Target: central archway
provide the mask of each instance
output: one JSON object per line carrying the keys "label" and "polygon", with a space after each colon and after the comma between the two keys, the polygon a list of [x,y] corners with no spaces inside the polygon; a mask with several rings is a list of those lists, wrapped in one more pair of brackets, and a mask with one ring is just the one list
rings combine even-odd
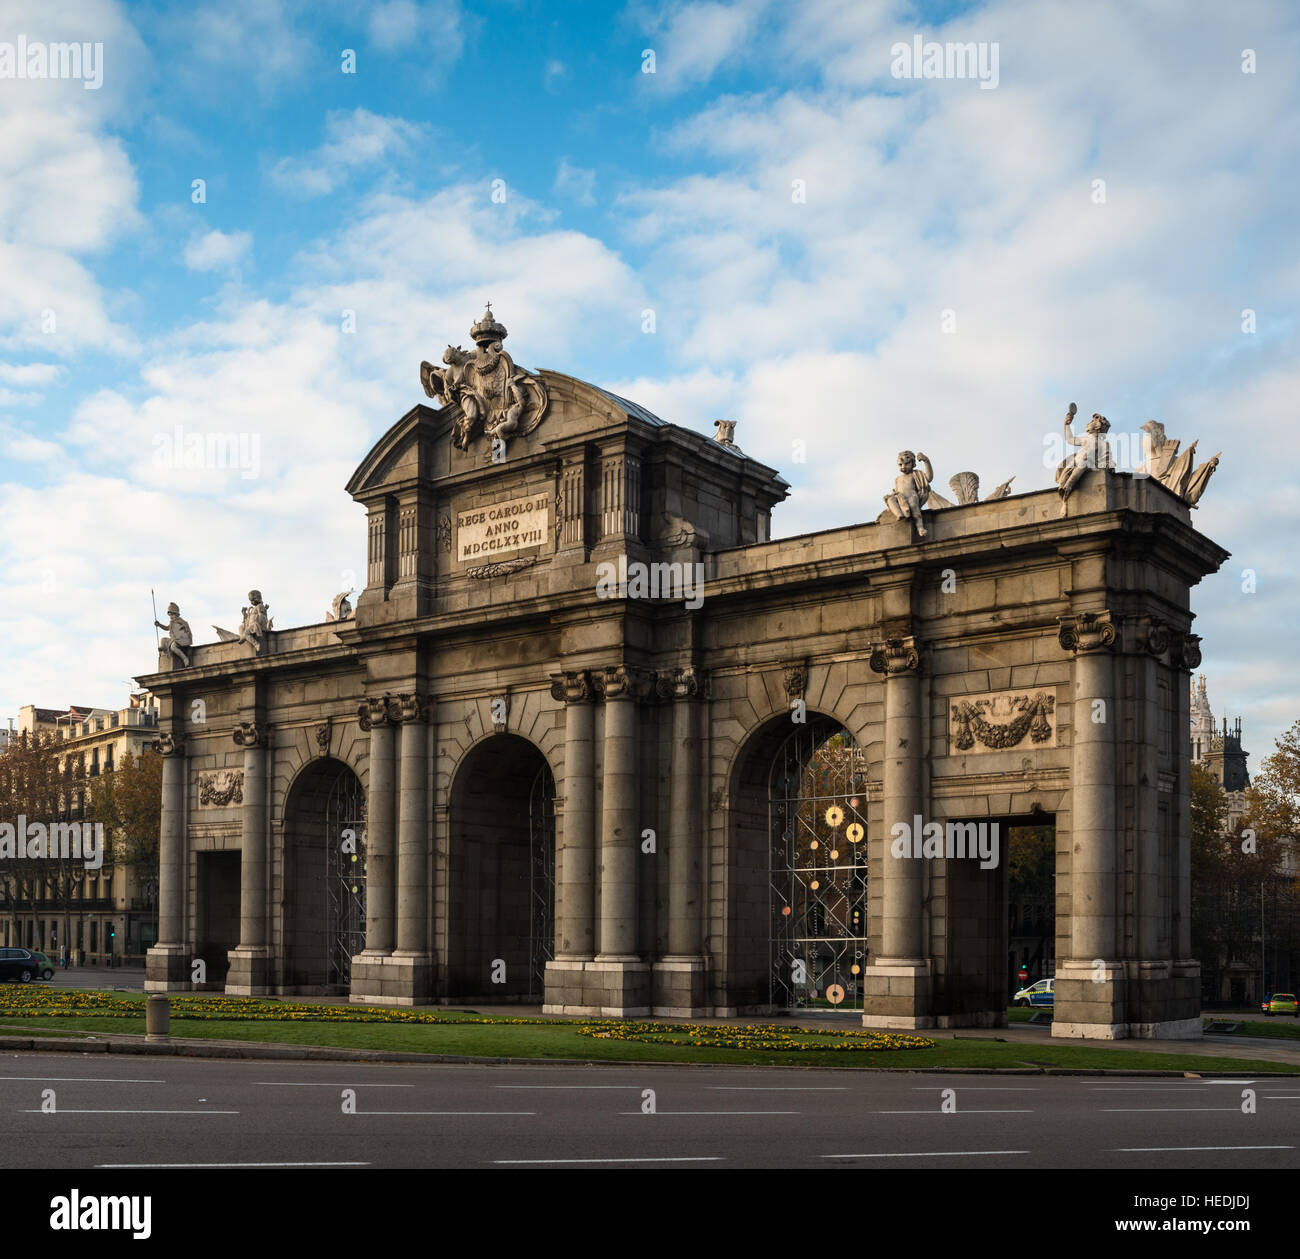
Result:
{"label": "central archway", "polygon": [[755,733],[739,763],[731,795],[729,942],[726,963],[728,984],[741,1007],[763,1009],[862,1009],[863,975],[868,959],[867,767],[864,750],[844,727],[830,717],[810,712],[806,723],[792,724],[788,716],[775,719]]}
{"label": "central archway", "polygon": [[504,733],[488,737],[465,756],[452,784],[449,800],[449,899],[445,995],[456,1000],[542,1002],[545,964],[554,954],[555,842],[554,777],[542,753],[523,737]]}

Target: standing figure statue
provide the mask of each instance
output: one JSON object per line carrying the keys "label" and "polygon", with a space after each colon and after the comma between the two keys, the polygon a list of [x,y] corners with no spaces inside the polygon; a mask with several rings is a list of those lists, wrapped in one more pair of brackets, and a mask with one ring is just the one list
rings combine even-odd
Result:
{"label": "standing figure statue", "polygon": [[[931,495],[931,483],[933,479],[933,468],[927,456],[922,452],[901,451],[898,456],[899,476],[895,479],[893,491],[884,496],[884,502],[891,513],[900,520],[912,520],[915,524],[917,535],[923,539],[926,535],[922,515],[922,511]],[[924,472],[917,467],[918,458],[924,466]]]}
{"label": "standing figure statue", "polygon": [[353,609],[349,597],[353,590],[336,594],[331,603],[331,610],[326,616],[326,622],[337,622],[351,618]]}
{"label": "standing figure statue", "polygon": [[161,640],[160,649],[180,661],[183,667],[190,667],[190,660],[185,650],[193,644],[192,632],[188,622],[181,617],[178,605],[173,602],[167,606],[168,623],[164,624],[155,620],[155,627],[169,631]]}
{"label": "standing figure statue", "polygon": [[242,617],[238,642],[252,645],[256,654],[262,654],[266,645],[265,636],[270,630],[273,623],[268,616],[269,608],[263,603],[261,593],[253,589],[248,596],[251,605],[241,609]]}
{"label": "standing figure statue", "polygon": [[1109,420],[1095,412],[1087,426],[1085,436],[1075,437],[1070,429],[1078,407],[1071,403],[1064,421],[1064,440],[1066,446],[1079,448],[1076,452],[1068,455],[1058,466],[1056,479],[1061,500],[1061,516],[1066,515],[1069,495],[1085,472],[1090,469],[1113,470],[1115,466],[1106,434],[1110,429]]}

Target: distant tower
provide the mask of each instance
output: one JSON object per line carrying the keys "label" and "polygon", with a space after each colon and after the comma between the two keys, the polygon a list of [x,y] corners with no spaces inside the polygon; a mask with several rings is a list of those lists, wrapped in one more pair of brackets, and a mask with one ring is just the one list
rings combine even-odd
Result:
{"label": "distant tower", "polygon": [[1244,790],[1250,785],[1247,763],[1248,755],[1242,748],[1242,725],[1239,717],[1230,728],[1228,718],[1223,718],[1221,730],[1216,731],[1213,714],[1207,698],[1205,675],[1200,675],[1191,697],[1191,737],[1193,762],[1202,764],[1222,786],[1228,798],[1227,830],[1234,830],[1245,810]]}
{"label": "distant tower", "polygon": [[1208,701],[1205,674],[1200,674],[1191,694],[1191,726],[1192,758],[1194,763],[1203,763],[1210,750],[1210,744],[1214,734],[1214,717]]}

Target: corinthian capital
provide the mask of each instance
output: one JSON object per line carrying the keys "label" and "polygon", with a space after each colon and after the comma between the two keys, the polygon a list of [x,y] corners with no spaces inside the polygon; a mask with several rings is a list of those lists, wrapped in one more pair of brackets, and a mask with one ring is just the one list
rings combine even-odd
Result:
{"label": "corinthian capital", "polygon": [[585,671],[566,671],[552,675],[551,694],[553,699],[569,704],[588,702],[593,698],[594,690],[591,675]]}
{"label": "corinthian capital", "polygon": [[266,725],[255,722],[243,722],[236,724],[232,732],[232,739],[235,744],[246,748],[267,746],[269,729]]}
{"label": "corinthian capital", "polygon": [[1066,650],[1080,655],[1108,649],[1116,640],[1116,630],[1108,610],[1097,612],[1085,612],[1058,616],[1059,630],[1058,634],[1060,645]]}
{"label": "corinthian capital", "polygon": [[875,672],[890,676],[919,672],[920,664],[919,651],[915,639],[911,636],[891,638],[872,646],[870,658],[870,667]]}

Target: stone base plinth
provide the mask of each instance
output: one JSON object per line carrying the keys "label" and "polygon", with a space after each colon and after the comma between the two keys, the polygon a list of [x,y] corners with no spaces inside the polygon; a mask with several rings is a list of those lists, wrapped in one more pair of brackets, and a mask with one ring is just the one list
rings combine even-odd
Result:
{"label": "stone base plinth", "polygon": [[667,957],[653,964],[652,973],[653,1014],[659,1017],[682,1018],[706,1017],[712,1013],[712,1007],[706,1003],[707,964],[702,957]]}
{"label": "stone base plinth", "polygon": [[1064,1038],[1113,1039],[1199,1039],[1202,1034],[1199,962],[1161,959],[1106,963],[1104,967],[1082,962],[1069,962],[1059,965],[1054,988],[1053,1036]]}
{"label": "stone base plinth", "polygon": [[639,959],[558,959],[546,964],[544,1013],[615,1017],[649,1017],[651,1010],[651,965]]}
{"label": "stone base plinth", "polygon": [[1067,961],[1058,964],[1054,982],[1052,1037],[1112,1040],[1129,1038],[1127,1007],[1129,985],[1123,964],[1116,961]]}
{"label": "stone base plinth", "polygon": [[377,954],[364,951],[352,959],[349,999],[351,1003],[402,1006],[429,1004],[434,1000],[435,975],[432,956],[428,954],[394,953]]}
{"label": "stone base plinth", "polygon": [[190,991],[192,984],[189,950],[187,946],[156,944],[147,951],[144,992],[159,992]]}
{"label": "stone base plinth", "polygon": [[272,994],[270,950],[264,946],[254,947],[239,946],[228,952],[229,964],[224,987],[225,994],[233,996],[267,996]]}
{"label": "stone base plinth", "polygon": [[864,1012],[861,1020],[864,1027],[879,1029],[914,1030],[934,1027],[937,1023],[932,1008],[932,975],[928,961],[913,959],[882,959],[864,968]]}

